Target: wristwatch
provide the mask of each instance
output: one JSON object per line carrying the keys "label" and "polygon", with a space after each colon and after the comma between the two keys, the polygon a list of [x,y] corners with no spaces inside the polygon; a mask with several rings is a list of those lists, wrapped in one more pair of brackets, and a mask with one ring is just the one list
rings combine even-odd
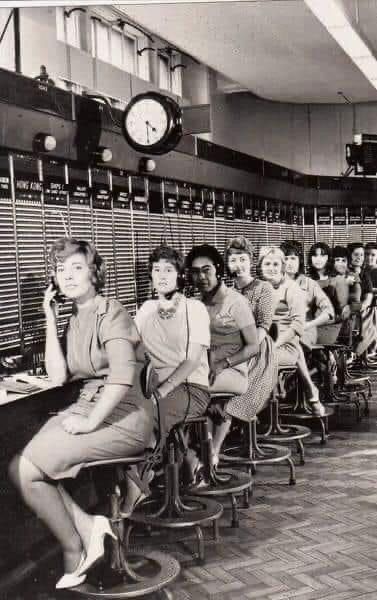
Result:
{"label": "wristwatch", "polygon": [[232,364],[229,357],[227,357],[224,359],[227,366],[227,367],[231,368],[232,366]]}

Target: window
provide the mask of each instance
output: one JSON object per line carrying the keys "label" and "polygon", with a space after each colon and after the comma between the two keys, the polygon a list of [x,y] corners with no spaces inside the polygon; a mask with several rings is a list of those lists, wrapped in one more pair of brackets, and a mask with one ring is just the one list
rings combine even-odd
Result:
{"label": "window", "polygon": [[161,89],[170,90],[170,62],[169,57],[161,54],[159,56],[159,86]]}
{"label": "window", "polygon": [[95,53],[96,57],[106,62],[110,62],[110,55],[109,32],[109,27],[96,19],[93,23],[95,30]]}
{"label": "window", "polygon": [[86,36],[86,24],[85,15],[82,10],[72,10],[72,8],[56,7],[56,17],[57,39],[64,42],[69,45],[83,50],[87,49]]}
{"label": "window", "polygon": [[179,66],[176,68],[173,66],[182,64],[181,55],[176,53],[174,56],[171,74],[171,91],[178,96],[182,96],[182,79],[183,67]]}
{"label": "window", "polygon": [[126,34],[124,37],[125,61],[125,67],[128,72],[135,74],[136,68],[136,40]]}
{"label": "window", "polygon": [[123,34],[119,31],[112,29],[111,32],[110,41],[111,61],[113,65],[121,69],[123,68]]}
{"label": "window", "polygon": [[125,33],[121,30],[106,23],[95,17],[92,20],[92,51],[93,55],[103,61],[111,64],[116,67],[133,74],[137,73],[137,50],[136,39],[132,36]]}

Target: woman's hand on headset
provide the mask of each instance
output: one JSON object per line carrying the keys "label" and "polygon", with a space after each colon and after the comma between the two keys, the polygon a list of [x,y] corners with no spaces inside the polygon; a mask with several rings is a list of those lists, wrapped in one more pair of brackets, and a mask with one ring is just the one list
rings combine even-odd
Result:
{"label": "woman's hand on headset", "polygon": [[44,294],[43,307],[44,312],[47,318],[50,316],[56,316],[56,302],[53,302],[57,292],[56,288],[55,288],[51,282]]}

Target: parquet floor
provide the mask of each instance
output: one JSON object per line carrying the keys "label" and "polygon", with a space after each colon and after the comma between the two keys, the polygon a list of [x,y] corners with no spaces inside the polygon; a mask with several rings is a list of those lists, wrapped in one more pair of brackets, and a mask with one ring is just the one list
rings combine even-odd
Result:
{"label": "parquet floor", "polygon": [[[344,413],[341,421],[333,431],[327,445],[321,446],[316,435],[306,443],[306,466],[297,466],[297,486],[288,486],[288,469],[284,466],[260,469],[255,479],[254,492],[250,509],[240,509],[240,529],[231,529],[227,510],[221,521],[221,541],[216,544],[210,541],[206,546],[206,565],[198,568],[190,559],[190,553],[178,543],[166,543],[161,547],[172,553],[185,564],[179,579],[171,588],[175,600],[313,600],[317,599],[330,600],[377,600],[377,392],[372,400],[370,417],[357,424],[351,414]],[[60,573],[60,561],[56,560],[34,580],[25,582],[21,588],[8,596],[12,600],[52,600],[56,598],[77,599],[76,593],[55,593],[54,584]],[[155,543],[160,544],[161,535]]]}

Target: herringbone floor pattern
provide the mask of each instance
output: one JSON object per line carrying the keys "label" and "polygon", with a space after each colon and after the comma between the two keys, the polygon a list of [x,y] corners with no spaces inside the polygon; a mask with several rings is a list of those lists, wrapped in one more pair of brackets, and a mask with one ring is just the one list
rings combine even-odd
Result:
{"label": "herringbone floor pattern", "polygon": [[[250,509],[240,509],[240,529],[231,529],[229,525],[229,511],[225,512],[221,522],[221,540],[218,544],[210,541],[206,544],[206,563],[204,567],[195,566],[190,558],[190,541],[185,547],[175,542],[162,546],[185,564],[179,579],[172,588],[175,600],[317,600],[377,599],[377,402],[372,401],[370,418],[357,425],[351,412],[344,411],[326,446],[319,445],[317,434],[306,443],[306,466],[297,466],[297,486],[289,486],[287,466],[260,469],[255,479],[254,492]],[[57,595],[52,589],[60,568],[53,565],[46,575],[39,574],[38,581],[27,582],[22,589],[8,597],[14,600],[48,600],[78,597],[71,593]]]}

